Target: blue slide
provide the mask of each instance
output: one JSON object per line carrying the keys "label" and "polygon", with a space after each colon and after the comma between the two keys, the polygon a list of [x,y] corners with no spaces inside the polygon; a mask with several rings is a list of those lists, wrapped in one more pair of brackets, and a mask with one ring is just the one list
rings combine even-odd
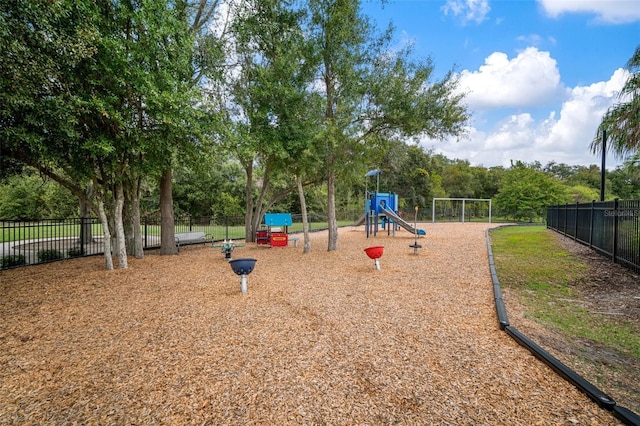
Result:
{"label": "blue slide", "polygon": [[416,229],[390,209],[382,206],[380,206],[381,210],[384,212],[386,216],[405,229],[413,234],[422,235],[426,235],[426,232],[422,229]]}

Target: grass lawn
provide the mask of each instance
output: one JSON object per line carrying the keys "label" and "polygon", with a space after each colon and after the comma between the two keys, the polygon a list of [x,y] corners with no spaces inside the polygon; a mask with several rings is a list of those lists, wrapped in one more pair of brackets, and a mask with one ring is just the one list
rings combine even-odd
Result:
{"label": "grass lawn", "polygon": [[640,359],[640,337],[630,324],[595,313],[590,312],[578,303],[580,285],[589,279],[587,262],[562,248],[551,231],[542,226],[533,226],[519,227],[514,226],[501,228],[491,232],[491,242],[497,272],[501,286],[515,290],[520,300],[527,308],[527,315],[545,326],[561,332],[567,336],[588,339],[618,350]]}
{"label": "grass lawn", "polygon": [[[0,235],[0,243],[28,240],[56,238],[76,237],[80,235],[80,228],[79,224],[75,224],[50,222],[31,222],[21,224],[18,226],[3,226]],[[209,235],[215,240],[221,240],[226,238],[237,239],[241,239],[245,238],[245,229],[244,225],[228,226],[213,223],[208,225],[176,225],[175,232],[202,231]],[[160,225],[142,225],[141,229],[143,236],[160,236]],[[323,229],[327,228],[327,222],[311,222],[309,226],[311,230]],[[102,225],[98,223],[93,223],[91,229],[92,235],[102,235]],[[289,228],[289,232],[302,232],[302,222],[298,223],[294,223]],[[352,221],[338,221],[338,226],[347,226],[353,223]]]}

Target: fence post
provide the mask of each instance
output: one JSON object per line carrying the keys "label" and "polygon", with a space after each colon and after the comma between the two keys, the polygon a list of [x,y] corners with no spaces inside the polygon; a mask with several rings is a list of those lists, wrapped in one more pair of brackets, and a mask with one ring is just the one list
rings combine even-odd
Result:
{"label": "fence post", "polygon": [[589,248],[593,248],[593,238],[594,220],[595,200],[592,200],[591,205],[590,213],[589,234]]}
{"label": "fence post", "polygon": [[618,213],[619,203],[619,199],[615,197],[614,202],[614,229],[612,255],[613,263],[617,263],[618,230],[619,226],[618,221],[619,216]]}
{"label": "fence post", "polygon": [[80,243],[80,255],[83,256],[85,255],[84,244],[84,233],[85,219],[83,215],[80,219],[80,237],[79,235]]}
{"label": "fence post", "polygon": [[229,238],[229,217],[227,216],[225,216],[225,239],[228,240]]}
{"label": "fence post", "polygon": [[576,202],[575,209],[575,213],[574,236],[574,241],[578,240],[577,239],[578,227],[578,218],[579,202]]}
{"label": "fence post", "polygon": [[145,216],[144,219],[144,248],[146,249],[148,246],[148,216]]}

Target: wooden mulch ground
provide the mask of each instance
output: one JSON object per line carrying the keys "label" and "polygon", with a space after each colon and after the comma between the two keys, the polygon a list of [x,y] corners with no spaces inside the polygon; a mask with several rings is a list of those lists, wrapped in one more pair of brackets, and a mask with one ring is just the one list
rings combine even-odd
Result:
{"label": "wooden mulch ground", "polygon": [[[237,249],[233,256],[258,258],[254,272],[248,278],[248,294],[240,293],[240,278],[233,274],[220,249],[200,246],[183,249],[177,257],[149,254],[142,260],[131,259],[128,270],[104,271],[102,257],[83,258],[0,272],[0,424],[65,424],[330,425],[363,424],[538,425],[615,425],[620,423],[498,329],[487,257],[485,231],[491,224],[424,224],[427,235],[418,241],[424,248],[413,255],[413,235],[401,230],[394,237],[381,234],[367,240],[363,227],[341,229],[337,251],[327,252],[327,232],[313,233],[313,252],[303,256],[301,245],[268,249],[251,243]],[[380,272],[362,250],[373,245],[385,246]]]}

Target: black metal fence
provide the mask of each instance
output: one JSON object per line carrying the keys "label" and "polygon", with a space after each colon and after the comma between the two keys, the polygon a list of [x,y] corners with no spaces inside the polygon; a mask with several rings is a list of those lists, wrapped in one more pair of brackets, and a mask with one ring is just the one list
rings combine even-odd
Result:
{"label": "black metal fence", "polygon": [[612,201],[570,204],[550,207],[547,210],[547,227],[572,238],[576,241],[584,244],[610,258],[614,262],[630,268],[635,271],[640,271],[640,200],[620,200],[616,199]]}
{"label": "black metal fence", "polygon": [[[22,266],[57,261],[70,258],[100,254],[104,253],[103,230],[101,222],[96,218],[69,218],[26,221],[0,220],[0,269],[7,269]],[[227,217],[197,217],[181,216],[174,219],[175,233],[197,231],[202,231],[212,241],[221,241],[225,239],[245,239],[245,216]],[[141,226],[143,249],[159,249],[161,240],[159,214],[141,218]],[[327,229],[327,215],[320,213],[310,213],[308,217],[311,231]],[[344,224],[356,222],[360,211],[337,212],[337,220]],[[293,214],[292,218],[295,226],[302,227],[301,215]],[[295,227],[290,230],[295,232]]]}

